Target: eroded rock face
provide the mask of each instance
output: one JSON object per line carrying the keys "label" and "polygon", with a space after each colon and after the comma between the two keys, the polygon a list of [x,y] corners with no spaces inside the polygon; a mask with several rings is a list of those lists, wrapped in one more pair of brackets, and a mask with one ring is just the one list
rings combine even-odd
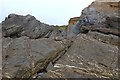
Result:
{"label": "eroded rock face", "polygon": [[[104,2],[94,1],[94,2],[83,10],[81,15],[79,19],[77,20],[76,19],[76,24],[72,25],[68,25],[68,31],[71,31],[71,33],[73,32],[72,29],[74,29],[74,33],[75,32],[79,32],[73,28],[79,27],[79,31],[80,32],[81,32],[80,29],[81,31],[80,27],[82,26],[87,26],[86,27],[87,28],[88,25],[91,26],[92,30],[93,29],[96,28],[101,32],[105,33],[106,31],[106,34],[113,34],[119,36],[120,36],[118,31],[117,30],[120,30],[120,18],[119,14],[120,10],[120,6],[119,5],[120,3],[115,1],[111,2]],[[79,21],[80,25],[78,26],[76,26],[77,22],[78,21]],[[88,30],[84,29],[85,32],[91,30],[91,29],[86,29]],[[103,27],[103,30],[101,31],[98,29],[102,29]],[[104,29],[106,28],[110,30],[108,30]],[[83,28],[85,27],[83,27],[81,27]],[[115,28],[116,30],[114,30]],[[95,26],[97,27],[94,27]]]}
{"label": "eroded rock face", "polygon": [[84,34],[79,34],[73,44],[65,54],[66,55],[63,55],[61,59],[58,60],[55,64],[53,69],[42,75],[42,78],[74,78],[118,78],[118,73],[117,71],[118,67],[117,63],[118,53],[118,47],[116,46],[111,45],[104,43],[101,42],[96,40],[91,37]]}
{"label": "eroded rock face", "polygon": [[102,33],[96,32],[92,31],[94,32],[90,31],[89,31],[87,35],[88,35],[94,38],[95,39],[107,44],[110,44],[118,46],[120,38],[120,37],[110,34],[107,35]]}
{"label": "eroded rock face", "polygon": [[35,74],[35,73],[39,72],[44,71],[49,63],[57,57],[55,56],[58,56],[60,51],[64,50],[64,46],[59,42],[56,42],[50,39],[38,39],[34,40],[34,39],[31,40],[26,37],[21,37],[16,39],[8,38],[3,38],[3,49],[2,58],[3,60],[2,67],[3,65],[2,72],[3,77],[12,78],[29,78]]}
{"label": "eroded rock face", "polygon": [[[10,14],[2,23],[2,32],[0,33],[3,33],[1,39],[2,37],[2,57],[3,61],[2,65],[2,72],[3,78],[32,78],[34,74],[38,73],[39,72],[43,72],[49,69],[49,66],[47,69],[47,66],[51,63],[53,64],[55,60],[61,56],[64,52],[66,48],[64,43],[60,41],[56,41],[53,39],[48,37],[53,36],[50,34],[49,36],[49,33],[53,33],[53,27],[49,25],[42,23],[35,18],[35,17],[30,15],[22,16],[23,15]],[[57,35],[56,36],[57,38]],[[44,38],[45,37],[47,38]]]}
{"label": "eroded rock face", "polygon": [[81,18],[79,17],[73,17],[72,19],[71,17],[68,23],[68,25],[72,25],[76,24],[76,22]]}
{"label": "eroded rock face", "polygon": [[[119,12],[118,12],[120,7],[118,6],[119,4],[119,2],[100,2],[96,1],[94,2],[89,6],[82,11],[82,15],[81,16],[82,18],[87,17],[89,19],[89,23],[93,24],[92,23],[92,21],[94,25],[95,24],[105,22],[107,16],[108,17],[115,17],[119,16]],[[118,7],[114,7],[110,5],[115,5]]]}
{"label": "eroded rock face", "polygon": [[50,37],[48,37],[57,41],[61,41],[65,39],[67,35],[65,30],[54,30],[53,32],[52,30]]}
{"label": "eroded rock face", "polygon": [[34,77],[45,78],[112,78],[110,79],[118,78],[118,71],[119,73],[118,64],[118,54],[119,56],[118,50],[120,33],[119,30],[119,16],[117,12],[118,12],[119,7],[115,1],[115,3],[111,2],[98,2],[94,1],[91,5],[84,9],[81,16],[80,17],[79,21],[74,25],[69,25],[67,30],[72,32],[68,33],[63,33],[59,30],[54,30],[53,27],[43,23],[35,19],[36,18],[30,15],[24,16],[14,14],[10,14],[6,19],[6,20],[2,22],[2,34],[3,32],[2,41],[3,42],[2,49],[2,57],[3,61],[2,65],[2,70],[3,77],[12,78],[31,78],[36,74],[38,75]]}
{"label": "eroded rock face", "polygon": [[[41,76],[39,77],[44,78],[87,78],[108,78],[113,79],[118,78],[119,71],[118,67],[119,63],[118,64],[119,46],[120,42],[119,41],[120,37],[120,33],[119,32],[120,28],[119,24],[120,22],[119,17],[119,11],[120,9],[119,2],[100,2],[97,0],[96,1],[82,11],[82,14],[79,19],[73,22],[77,24],[68,25],[68,35],[66,36],[73,36],[69,39],[73,38],[73,43],[64,55],[54,64],[54,68]],[[80,22],[81,20],[82,22],[82,23]],[[77,38],[74,37],[78,36],[77,37]]]}
{"label": "eroded rock face", "polygon": [[105,27],[105,26],[103,23],[102,25],[98,25],[88,26],[82,26],[81,30],[81,34],[82,33],[86,34],[94,38],[95,39],[96,39],[108,44],[117,45],[118,47],[120,35],[119,29],[113,28],[109,28]]}
{"label": "eroded rock face", "polygon": [[2,24],[3,36],[8,37],[15,37],[26,36],[30,38],[35,38],[33,39],[37,38],[40,38],[47,34],[48,32],[52,30],[52,26],[39,22],[41,21],[36,20],[36,19],[35,17],[30,15],[23,16],[21,15],[12,14],[8,15],[9,16],[5,19],[6,20],[2,22]]}

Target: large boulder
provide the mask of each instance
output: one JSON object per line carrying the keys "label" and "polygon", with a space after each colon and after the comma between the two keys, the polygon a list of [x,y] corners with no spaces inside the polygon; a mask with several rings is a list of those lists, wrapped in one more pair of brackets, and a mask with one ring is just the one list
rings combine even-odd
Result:
{"label": "large boulder", "polygon": [[[116,2],[98,2],[97,0],[95,1],[90,5],[87,7],[82,11],[82,15],[79,17],[83,18],[87,18],[89,23],[92,24],[96,24],[100,23],[105,22],[107,16],[108,17],[115,17],[119,16],[119,2],[114,1]],[[116,7],[112,6],[110,5],[116,5]]]}
{"label": "large boulder", "polygon": [[61,42],[55,42],[54,40],[50,39],[44,39],[46,38],[38,39],[30,39],[27,37],[22,37],[18,38],[14,38],[16,39],[8,38],[3,38],[3,47],[2,51],[3,49],[2,56],[2,73],[3,77],[8,78],[29,78],[31,77],[38,72],[42,72],[46,69],[48,64],[54,60],[57,56],[61,56],[58,54],[62,51],[64,51],[64,44],[63,46]]}
{"label": "large boulder", "polygon": [[[85,30],[83,31],[84,32],[86,33],[86,31],[92,30],[87,28],[88,26],[91,26],[92,27],[92,29],[94,29],[97,28],[96,32],[98,30],[99,32],[102,32],[107,34],[113,34],[118,36],[120,36],[119,32],[117,30],[120,30],[120,16],[119,16],[119,12],[120,12],[120,6],[119,6],[119,2],[118,1],[113,1],[113,2],[111,2],[108,0],[108,2],[105,2],[105,1],[99,1],[97,0],[91,3],[88,7],[86,7],[85,9],[83,9],[81,14],[80,17],[77,17],[78,19],[74,20],[74,23],[76,23],[76,24],[74,24],[72,25],[70,24],[68,25],[68,35],[70,30],[70,31],[71,34],[73,32],[74,33],[74,32],[78,32],[79,31],[79,32],[82,32],[80,31],[81,29],[80,27],[82,27],[82,29]],[[79,25],[77,26],[77,22],[79,22]],[[79,27],[76,29],[76,27]],[[107,28],[107,29],[104,29],[104,28]],[[88,29],[86,30],[86,28]],[[116,29],[115,31],[114,29]],[[86,25],[86,28],[85,28]],[[81,21],[83,21],[81,22]],[[94,26],[96,26],[94,27]],[[84,27],[83,27],[84,26]],[[103,29],[102,28],[103,28]],[[80,29],[80,30],[79,30]],[[100,30],[99,30],[100,29]],[[78,30],[78,31],[77,30]]]}
{"label": "large boulder", "polygon": [[35,17],[30,15],[23,16],[21,15],[12,14],[8,15],[9,16],[5,19],[6,20],[2,22],[2,24],[3,36],[8,37],[15,37],[26,36],[30,38],[40,38],[47,34],[48,32],[52,30],[52,26],[51,26],[47,24],[41,23],[40,21],[36,20],[36,19]]}
{"label": "large boulder", "polygon": [[93,37],[88,36],[84,34],[79,34],[76,39],[73,43],[73,44],[61,58],[57,61],[56,62],[53,69],[49,71],[41,76],[39,77],[46,78],[46,77],[49,78],[112,78],[110,79],[118,78],[118,50],[119,50],[117,46],[109,45],[111,44],[102,43],[102,42],[92,38]]}

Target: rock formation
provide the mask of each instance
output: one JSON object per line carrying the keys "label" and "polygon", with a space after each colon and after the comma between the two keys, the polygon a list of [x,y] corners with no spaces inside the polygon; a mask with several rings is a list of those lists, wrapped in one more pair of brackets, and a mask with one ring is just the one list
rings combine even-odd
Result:
{"label": "rock formation", "polygon": [[[120,35],[119,31],[120,27],[119,21],[120,17],[118,11],[120,10],[119,3],[120,2],[100,2],[96,1],[94,2],[82,11],[82,14],[77,22],[77,19],[75,23],[77,24],[71,25],[72,21],[68,26],[68,31],[72,31],[67,33],[69,34],[73,34],[74,32],[74,31],[79,33],[76,33],[76,35],[71,35],[75,37],[75,36],[77,37],[73,39],[73,43],[70,47],[68,51],[58,60],[54,66],[54,68],[43,75],[42,74],[42,78],[85,78],[102,78],[102,80],[104,80],[104,78],[114,79],[118,78],[119,71],[118,73],[119,67],[118,59],[119,57],[119,47],[120,41],[119,43]],[[76,27],[80,27],[77,29],[76,31]],[[81,22],[82,20],[82,24],[81,26]]]}
{"label": "rock formation", "polygon": [[[119,2],[100,2],[96,1],[94,2],[82,11],[82,15],[81,15],[79,20],[78,21],[81,25],[81,20],[83,25],[82,24],[82,28],[81,26],[76,26],[76,24],[71,26],[72,25],[68,25],[68,31],[69,29],[68,33],[79,32],[84,33],[88,33],[88,34],[92,32],[90,31],[94,32],[98,32],[109,35],[120,36],[120,31],[119,33],[120,27],[120,23],[119,25],[120,21],[119,12],[120,9]],[[80,27],[79,28],[79,31],[75,30],[76,27]],[[110,5],[115,5],[113,6]],[[117,7],[114,7],[115,6]],[[80,28],[81,27],[81,30]],[[72,31],[73,30],[75,31]]]}
{"label": "rock formation", "polygon": [[65,54],[57,61],[56,62],[53,69],[48,71],[48,72],[43,75],[42,74],[42,78],[74,78],[114,78],[118,78],[117,74],[119,73],[117,72],[118,66],[118,61],[117,63],[118,55],[118,48],[119,47],[104,43],[103,43],[91,37],[84,34],[79,34],[75,40],[73,44]]}
{"label": "rock formation", "polygon": [[6,20],[2,22],[2,26],[3,34],[4,37],[15,37],[26,36],[30,38],[34,38],[34,39],[42,37],[48,33],[48,32],[52,30],[52,26],[50,26],[46,24],[39,22],[41,21],[35,20],[37,19],[33,16],[29,15],[24,16],[13,14],[12,14],[8,15],[9,16],[5,19]]}
{"label": "rock formation", "polygon": [[[98,0],[97,0],[90,5],[82,11],[82,15],[79,17],[70,19],[67,31],[60,29],[56,29],[56,27],[43,23],[37,20],[34,16],[28,15],[24,16],[15,14],[10,14],[2,23],[2,45],[2,77],[5,78],[59,78],[85,78],[89,79],[92,78],[113,79],[118,79],[119,69],[119,61],[118,57],[119,53],[119,47],[120,31],[119,33],[120,25],[120,17],[118,13],[119,9],[119,3],[117,2],[98,2]],[[74,25],[72,24],[75,23]]]}
{"label": "rock formation", "polygon": [[73,17],[72,19],[71,17],[68,23],[68,25],[72,25],[76,24],[76,22],[81,18],[79,17]]}
{"label": "rock formation", "polygon": [[13,78],[17,77],[18,78],[29,78],[33,75],[38,72],[44,71],[49,63],[53,61],[56,57],[57,55],[58,57],[58,53],[64,50],[64,46],[59,42],[55,42],[54,40],[48,39],[43,39],[45,38],[41,39],[33,40],[29,39],[26,37],[21,37],[19,38],[14,39],[10,38],[4,38],[3,41],[3,51],[2,55],[3,61],[3,77],[8,77]]}

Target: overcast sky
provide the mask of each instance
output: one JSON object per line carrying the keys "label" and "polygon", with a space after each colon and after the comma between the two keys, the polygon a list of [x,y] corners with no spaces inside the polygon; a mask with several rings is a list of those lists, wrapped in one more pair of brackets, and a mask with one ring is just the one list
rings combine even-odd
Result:
{"label": "overcast sky", "polygon": [[7,15],[8,17],[8,14],[13,13],[17,14],[24,15],[30,14],[34,16],[39,20],[42,22],[52,25],[64,25],[68,24],[68,20],[72,17],[75,17],[80,16],[82,10],[94,1],[95,0],[0,0],[0,22],[4,20]]}

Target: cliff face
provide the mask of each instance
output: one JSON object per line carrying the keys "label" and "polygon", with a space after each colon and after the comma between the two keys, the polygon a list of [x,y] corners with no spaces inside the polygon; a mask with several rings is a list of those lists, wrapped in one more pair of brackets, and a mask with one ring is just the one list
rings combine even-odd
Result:
{"label": "cliff face", "polygon": [[[8,16],[2,23],[2,30],[1,35],[3,32],[3,36],[0,35],[0,38],[2,42],[2,76],[4,78],[59,78],[89,78],[87,79],[94,78],[108,78],[113,80],[118,77],[119,71],[118,64],[120,64],[118,60],[119,43],[120,35],[119,28],[120,30],[120,16],[118,10],[119,12],[119,3],[117,2],[98,2],[98,0],[94,2],[89,6],[82,11],[82,15],[79,17],[71,18],[69,21],[68,29],[68,33],[57,27],[54,27],[43,23],[37,20],[34,16],[28,15],[25,16],[13,14],[8,15]],[[68,35],[73,36],[69,38],[68,39]],[[54,39],[57,38],[59,39]]]}
{"label": "cliff face", "polygon": [[[92,2],[91,5],[90,5],[83,10],[82,9],[82,13],[79,19],[78,18],[77,20],[76,17],[72,18],[71,17],[70,21],[73,19],[74,20],[74,22],[75,23],[78,21],[79,21],[80,24],[84,24],[82,25],[77,26],[77,27],[80,27],[80,29],[78,28],[80,33],[88,33],[88,34],[92,32],[97,32],[107,34],[111,34],[116,36],[120,36],[120,31],[119,33],[120,27],[120,13],[119,15],[120,9],[120,5],[119,7],[120,2],[110,2],[98,1],[99,0]],[[70,22],[69,21],[68,30],[72,32],[76,32],[76,31],[79,32],[73,28],[76,27],[76,25],[77,24],[73,24],[72,23],[73,22]],[[71,27],[71,24],[73,25]],[[75,21],[74,19],[76,19]],[[74,30],[74,31],[72,30],[74,29]]]}
{"label": "cliff face", "polygon": [[83,10],[81,15],[79,19],[79,17],[70,18],[68,26],[68,33],[67,37],[69,34],[73,34],[69,36],[74,36],[73,40],[73,44],[72,44],[67,52],[55,63],[54,68],[43,75],[41,76],[44,78],[88,78],[102,78],[102,80],[104,80],[104,78],[113,79],[115,79],[119,77],[117,75],[119,74],[118,70],[118,65],[120,64],[118,60],[119,60],[117,55],[119,55],[118,50],[120,42],[118,41],[120,38],[120,32],[119,34],[120,26],[120,18],[119,11],[120,9],[119,2],[115,0],[107,0],[107,2],[104,1],[106,0],[97,0]]}
{"label": "cliff face", "polygon": [[[87,34],[95,38],[100,39],[104,42],[108,42],[112,44],[118,44],[118,43],[117,39],[113,37],[113,41],[112,39],[111,41],[112,36],[110,39],[110,34],[111,35],[116,36],[120,36],[120,31],[119,33],[120,27],[120,14],[119,16],[120,9],[119,2],[102,2],[96,1],[94,2],[82,11],[82,15],[81,16],[83,19],[86,18],[88,19],[88,23],[90,24],[87,25],[82,27],[81,31],[82,33],[82,30],[86,32],[87,30]],[[109,36],[109,37],[106,41],[105,37],[106,35]],[[95,35],[99,36],[99,38],[95,37]],[[104,34],[104,36],[99,35],[101,34]]]}
{"label": "cliff face", "polygon": [[[88,18],[91,24],[94,23],[96,24],[99,23],[105,22],[107,17],[119,17],[120,8],[119,4],[120,4],[119,2],[99,2],[99,0],[97,1],[92,2],[92,4],[87,7],[83,10],[82,11],[82,16],[81,14],[80,19],[84,19],[86,16]],[[69,24],[72,24],[72,19],[74,22],[74,23],[78,21],[76,20],[80,20],[78,18],[80,17],[73,17],[75,18],[71,18],[69,21]]]}
{"label": "cliff face", "polygon": [[84,17],[88,17],[89,21],[90,20],[92,21],[90,22],[99,23],[105,22],[107,16],[108,17],[118,17],[119,15],[118,11],[119,13],[119,3],[117,2],[100,2],[96,1],[94,2],[89,6],[82,11],[82,15],[80,16]]}

